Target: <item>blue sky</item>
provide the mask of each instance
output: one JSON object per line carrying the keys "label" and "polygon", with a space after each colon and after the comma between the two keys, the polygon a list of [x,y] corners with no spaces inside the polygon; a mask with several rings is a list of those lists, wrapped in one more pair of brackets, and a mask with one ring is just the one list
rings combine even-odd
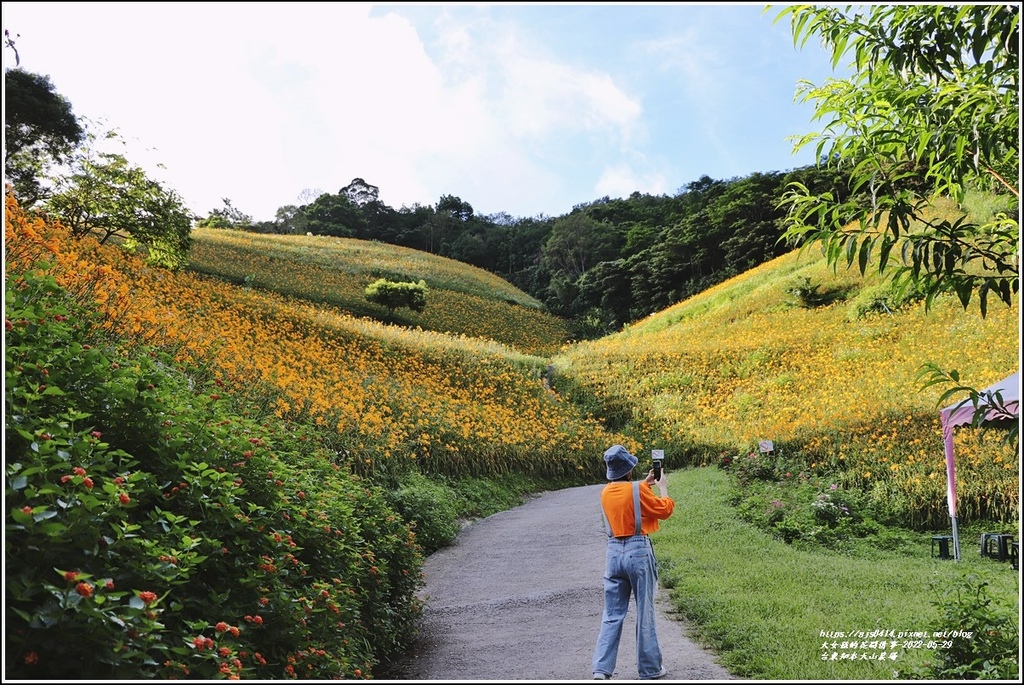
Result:
{"label": "blue sky", "polygon": [[[794,154],[791,136],[819,130],[810,105],[794,103],[798,80],[820,84],[833,75],[829,54],[816,45],[795,48],[788,22],[772,23],[781,6],[737,3],[400,4],[312,3],[179,3],[3,2],[3,26],[15,37],[23,69],[49,76],[57,91],[98,131],[116,130],[128,145],[123,154],[175,191],[201,217],[222,206],[222,197],[257,220],[271,220],[279,206],[301,203],[310,190],[335,193],[358,176],[379,187],[381,200],[393,207],[435,204],[442,195],[457,195],[483,216],[503,212],[515,217],[560,216],[582,202],[634,193],[672,194],[704,175],[724,179],[812,164],[812,150]],[[13,66],[13,52],[4,49],[4,68]]]}

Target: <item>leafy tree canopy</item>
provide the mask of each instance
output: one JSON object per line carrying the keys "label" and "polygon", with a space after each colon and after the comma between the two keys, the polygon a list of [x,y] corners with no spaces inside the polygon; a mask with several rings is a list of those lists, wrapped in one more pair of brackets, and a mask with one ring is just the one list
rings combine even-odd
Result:
{"label": "leafy tree canopy", "polygon": [[323,194],[304,208],[308,230],[316,235],[327,235],[339,237],[361,237],[365,235],[366,220],[359,206],[343,190],[337,194]]}
{"label": "leafy tree canopy", "polygon": [[5,149],[4,153],[5,173],[24,206],[31,206],[41,199],[43,192],[40,180],[49,165],[62,163],[85,138],[85,132],[73,113],[71,103],[56,91],[49,77],[14,68],[5,71]]}
{"label": "leafy tree canopy", "polygon": [[[796,138],[796,149],[813,144],[819,158],[850,173],[852,196],[843,202],[830,193],[816,194],[795,183],[783,202],[790,209],[785,239],[807,245],[820,243],[831,265],[857,263],[863,273],[870,264],[881,274],[894,260],[893,279],[898,286],[922,291],[929,306],[940,293],[956,293],[965,309],[975,294],[984,317],[989,294],[1009,305],[1018,289],[1019,208],[1019,5],[908,5],[828,6],[792,5],[781,10],[775,20],[790,19],[796,45],[818,37],[832,53],[834,66],[849,56],[854,75],[847,79],[830,79],[821,86],[801,82],[797,99],[815,104],[815,119],[824,123],[823,131]],[[976,224],[966,218],[930,219],[927,207],[939,196],[961,203],[972,188],[1011,195],[1013,210]]]}
{"label": "leafy tree canopy", "polygon": [[452,217],[465,222],[474,216],[474,210],[470,203],[464,201],[460,198],[452,195],[442,195],[436,206],[436,213],[447,213]]}
{"label": "leafy tree canopy", "polygon": [[222,198],[224,208],[217,208],[211,211],[207,218],[197,221],[197,227],[226,228],[244,230],[253,224],[252,217],[235,208],[229,198]]}
{"label": "leafy tree canopy", "polygon": [[389,310],[389,315],[393,314],[396,309],[403,307],[416,312],[422,312],[426,304],[427,284],[422,280],[415,282],[395,282],[381,278],[368,285],[365,289],[365,296],[368,301],[382,305]]}
{"label": "leafy tree canopy", "polygon": [[306,232],[307,222],[305,215],[297,205],[286,205],[279,208],[275,215],[275,231],[280,233],[289,234],[298,234]]}
{"label": "leafy tree canopy", "polygon": [[379,188],[366,182],[361,178],[356,178],[348,185],[339,192],[349,198],[352,202],[361,207],[368,204],[379,201]]}
{"label": "leafy tree canopy", "polygon": [[616,258],[620,245],[623,241],[611,224],[594,219],[590,214],[583,212],[574,212],[555,221],[543,249],[543,260],[553,274],[574,281],[599,262]]}
{"label": "leafy tree canopy", "polygon": [[58,218],[77,235],[96,234],[102,242],[118,237],[126,248],[145,247],[151,263],[171,268],[180,268],[186,261],[191,242],[191,228],[195,218],[177,194],[148,177],[144,171],[119,154],[86,149],[73,160],[73,173],[55,180],[56,192],[44,203],[44,209]]}

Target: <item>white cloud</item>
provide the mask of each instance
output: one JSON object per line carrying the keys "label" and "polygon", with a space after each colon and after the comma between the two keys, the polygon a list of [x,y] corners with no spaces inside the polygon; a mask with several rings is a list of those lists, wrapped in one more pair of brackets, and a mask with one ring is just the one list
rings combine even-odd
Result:
{"label": "white cloud", "polygon": [[550,165],[553,160],[587,157],[586,149],[627,149],[641,122],[642,108],[638,101],[618,87],[607,73],[561,62],[544,47],[534,43],[520,26],[479,17],[459,23],[449,14],[436,24],[439,31],[437,63],[443,66],[446,86],[466,98],[458,134],[468,146],[448,146],[442,163],[450,170],[435,170],[451,181],[463,198],[486,206],[489,211],[507,211],[509,192],[518,193],[522,207],[530,204],[521,198],[533,198],[536,209],[523,214],[535,214],[565,192],[568,184],[593,183],[598,168],[584,172],[589,178],[564,178]]}
{"label": "white cloud", "polygon": [[[17,42],[26,70],[51,75],[57,91],[69,98],[77,115],[105,121],[137,144],[129,158],[169,183],[201,214],[219,206],[223,197],[258,219],[271,219],[278,206],[295,203],[306,187],[335,193],[357,176],[380,187],[382,200],[394,207],[435,203],[442,194],[457,194],[485,214],[504,211],[517,216],[562,213],[597,196],[669,191],[724,166],[779,168],[778,162],[759,162],[765,139],[794,133],[773,128],[772,112],[750,107],[751,83],[768,90],[771,80],[758,70],[767,56],[742,34],[759,21],[740,10],[686,7],[603,10],[593,7],[458,5],[374,5],[347,3],[63,3],[5,2],[4,27],[21,34]],[[793,90],[785,83],[780,99],[788,104]],[[749,20],[742,26],[730,20],[738,15]],[[745,125],[754,115],[760,131]]]}

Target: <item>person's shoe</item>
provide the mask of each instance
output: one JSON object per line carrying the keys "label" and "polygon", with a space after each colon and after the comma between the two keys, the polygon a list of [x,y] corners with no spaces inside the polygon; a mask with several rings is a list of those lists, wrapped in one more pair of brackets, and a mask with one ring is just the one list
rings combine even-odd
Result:
{"label": "person's shoe", "polygon": [[611,679],[611,676],[607,674],[597,672],[593,672],[593,680],[604,680]]}
{"label": "person's shoe", "polygon": [[663,664],[658,673],[646,679],[660,679],[665,677],[668,673],[667,669]]}

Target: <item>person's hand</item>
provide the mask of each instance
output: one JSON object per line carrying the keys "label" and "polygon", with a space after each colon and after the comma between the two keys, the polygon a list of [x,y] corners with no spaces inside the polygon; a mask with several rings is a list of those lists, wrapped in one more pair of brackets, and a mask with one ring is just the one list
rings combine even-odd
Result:
{"label": "person's hand", "polygon": [[649,486],[653,485],[658,482],[655,479],[653,469],[648,472],[644,482]]}

